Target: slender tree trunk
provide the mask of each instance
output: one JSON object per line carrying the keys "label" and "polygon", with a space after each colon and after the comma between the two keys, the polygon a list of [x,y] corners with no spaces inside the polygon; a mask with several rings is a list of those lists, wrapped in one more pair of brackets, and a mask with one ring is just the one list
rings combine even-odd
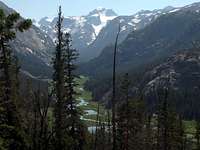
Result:
{"label": "slender tree trunk", "polygon": [[116,38],[114,50],[113,61],[113,75],[112,79],[113,77],[112,88],[113,88],[112,91],[112,127],[113,141],[112,150],[116,150],[116,109],[115,111],[116,107],[115,109],[116,105],[115,107],[116,99],[116,57],[118,42],[118,40],[121,28],[119,24],[119,27]]}
{"label": "slender tree trunk", "polygon": [[98,133],[99,121],[99,102],[98,104],[97,113],[96,124],[95,137],[94,146],[94,150],[98,149],[97,148],[98,137]]}
{"label": "slender tree trunk", "polygon": [[33,109],[34,115],[33,128],[33,135],[32,139],[33,143],[33,150],[37,149],[37,140],[36,142],[37,136],[37,111],[35,103],[35,98],[33,103],[34,107]]}
{"label": "slender tree trunk", "polygon": [[149,113],[147,117],[146,132],[145,146],[145,150],[151,150],[152,148],[152,144],[151,141],[152,143],[152,138],[150,137],[152,137],[151,133],[152,135],[151,128],[151,116]]}
{"label": "slender tree trunk", "polygon": [[164,92],[165,92],[164,95],[165,93],[164,98],[164,106],[163,110],[164,114],[163,113],[164,117],[163,115],[164,119],[164,137],[163,138],[164,142],[163,140],[164,144],[164,150],[168,150],[168,143],[169,145],[168,141],[168,137],[167,132],[168,134],[168,126],[167,126],[168,124],[167,120],[168,116],[167,103],[168,94],[168,90],[166,88]]}
{"label": "slender tree trunk", "polygon": [[126,133],[125,140],[125,150],[128,150],[129,148],[129,116],[128,118],[129,114],[129,101],[128,92],[128,88],[127,90],[126,93],[127,91],[126,96],[126,128],[125,135]]}
{"label": "slender tree trunk", "polygon": [[107,146],[109,150],[110,150],[111,142],[111,126],[110,122],[111,124],[110,113],[108,109],[107,112],[107,118],[108,132],[108,139],[107,143],[108,141]]}

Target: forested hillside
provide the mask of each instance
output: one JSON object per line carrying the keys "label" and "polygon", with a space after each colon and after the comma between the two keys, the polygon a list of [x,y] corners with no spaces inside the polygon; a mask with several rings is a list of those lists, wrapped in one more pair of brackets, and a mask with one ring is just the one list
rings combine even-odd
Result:
{"label": "forested hillside", "polygon": [[[200,36],[199,31],[199,13],[195,9],[197,5],[193,5],[190,7],[194,9],[191,9],[187,8],[181,9],[173,13],[167,14],[161,16],[145,28],[138,31],[132,32],[119,46],[117,53],[117,70],[119,74],[129,72],[133,76],[132,79],[136,80],[145,72],[164,61],[169,57],[170,57],[178,52],[193,48],[198,48],[199,46],[198,40]],[[87,86],[96,93],[96,99],[101,99],[105,93],[109,90],[110,86],[109,79],[111,77],[112,63],[112,58],[114,46],[109,46],[104,49],[100,56],[84,64],[80,68],[80,72],[90,76],[92,80]],[[101,91],[103,89],[101,93],[95,91]],[[104,86],[102,89],[102,84]]]}

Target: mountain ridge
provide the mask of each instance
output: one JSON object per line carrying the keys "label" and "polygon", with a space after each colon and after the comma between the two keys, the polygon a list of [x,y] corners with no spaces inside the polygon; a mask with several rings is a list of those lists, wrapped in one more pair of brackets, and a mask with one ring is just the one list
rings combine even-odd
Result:
{"label": "mountain ridge", "polygon": [[[184,50],[193,48],[195,44],[200,38],[200,21],[199,23],[200,15],[200,3],[196,3],[188,6],[186,6],[180,9],[174,9],[173,12],[159,16],[156,20],[151,23],[144,28],[130,33],[120,45],[119,43],[117,54],[117,64],[116,68],[118,75],[128,72],[130,73],[132,72],[136,73],[142,71],[143,73],[139,76],[143,76],[146,70],[144,70],[146,67],[161,63],[171,56],[175,54]],[[110,89],[109,85],[110,85],[111,80],[109,80],[112,75],[113,60],[110,58],[113,58],[113,54],[114,48],[112,44],[103,49],[99,56],[82,65],[80,68],[80,72],[86,75],[89,75],[91,79],[91,83],[88,84],[89,89],[93,91],[95,99],[101,99],[104,95],[106,91],[107,93]],[[100,85],[100,83],[104,88],[103,90]],[[95,91],[103,91],[98,93]]]}
{"label": "mountain ridge", "polygon": [[[41,30],[34,25],[32,25],[30,29],[22,33],[18,32],[16,34],[16,39],[10,42],[12,50],[19,59],[20,67],[21,65],[21,70],[25,71],[29,73],[33,76],[40,78],[49,78],[50,73],[51,75],[51,70],[50,63],[52,55],[52,51],[54,46],[53,42],[49,36],[41,31]],[[7,5],[0,1],[0,8],[4,10],[7,15],[11,13],[17,12],[15,10],[7,6]]]}
{"label": "mountain ridge", "polygon": [[[102,8],[98,9],[95,9],[84,16],[69,16],[65,17],[63,21],[64,27],[64,31],[71,33],[72,37],[72,45],[79,50],[80,54],[81,60],[86,61],[98,56],[103,48],[113,43],[113,39],[115,34],[116,25],[119,23],[123,24],[122,28],[124,32],[122,37],[121,35],[120,42],[121,42],[125,39],[128,34],[135,30],[138,30],[143,28],[154,20],[160,15],[164,13],[172,11],[178,9],[174,7],[168,7],[163,9],[156,9],[151,11],[149,10],[142,10],[138,12],[133,15],[127,16],[122,16],[118,15],[111,9]],[[56,21],[56,17],[50,19],[47,17],[43,17],[40,21],[35,23],[39,27],[46,33],[49,34],[52,39],[55,40],[55,31],[53,31]],[[105,39],[102,43],[102,39]]]}
{"label": "mountain ridge", "polygon": [[[70,32],[72,36],[73,42],[72,40],[72,45],[80,51],[85,48],[89,45],[95,40],[102,28],[106,26],[107,22],[115,18],[117,15],[113,10],[109,9],[102,8],[100,9],[96,9],[92,11],[87,15],[83,16],[70,16],[64,17],[63,22],[63,31],[66,32]],[[52,17],[51,19],[47,17],[43,17],[39,22],[35,22],[35,26],[36,24],[42,31],[46,33],[55,41],[56,35],[55,27],[56,23],[57,17]]]}

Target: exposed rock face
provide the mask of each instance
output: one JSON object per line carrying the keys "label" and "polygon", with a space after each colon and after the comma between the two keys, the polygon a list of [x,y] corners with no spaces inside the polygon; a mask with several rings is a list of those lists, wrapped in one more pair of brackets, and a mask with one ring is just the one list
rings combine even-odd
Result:
{"label": "exposed rock face", "polygon": [[[163,9],[158,9],[151,11],[147,10],[143,10],[133,15],[129,16],[118,16],[112,9],[99,8],[92,11],[86,16],[71,16],[65,17],[63,22],[64,32],[68,32],[72,34],[73,46],[79,50],[80,54],[81,61],[85,61],[89,60],[98,56],[106,46],[113,44],[114,39],[116,35],[118,29],[118,25],[121,24],[121,28],[122,30],[120,35],[119,44],[126,38],[128,34],[136,30],[140,30],[148,25],[161,15],[174,12],[179,10],[179,8],[167,7]],[[55,28],[57,17],[47,18],[49,17],[43,17],[40,21],[35,23],[38,27],[46,33],[54,40],[56,39]]]}
{"label": "exposed rock face", "polygon": [[[14,52],[18,57],[20,62],[21,68],[23,71],[27,72],[33,76],[37,78],[49,78],[51,73],[51,69],[50,64],[54,46],[54,44],[52,40],[48,35],[44,33],[38,28],[34,25],[32,25],[32,27],[27,31],[23,33],[17,33],[16,38],[15,40],[11,42],[11,46]],[[5,3],[0,2],[0,8],[2,8],[5,12],[7,14],[15,12],[15,11],[4,4]]]}
{"label": "exposed rock face", "polygon": [[[200,37],[200,33],[198,31],[200,28],[199,17],[200,19],[200,12],[197,11],[197,9],[191,9],[200,3],[196,4],[186,8],[182,8],[172,12],[162,15],[156,19],[144,28],[130,33],[125,39],[118,47],[117,58],[117,62],[118,72],[125,72],[139,68],[144,67],[144,66],[154,62],[171,56],[180,50],[193,48],[192,41],[198,41]],[[102,50],[99,56],[88,62],[88,63],[84,64],[82,69],[84,73],[94,76],[97,74],[105,74],[111,72],[112,64],[113,46],[108,46]]]}
{"label": "exposed rock face", "polygon": [[159,99],[158,100],[159,93],[159,89],[162,89],[166,87],[169,88],[169,102],[178,108],[176,109],[186,117],[190,118],[200,114],[198,110],[199,110],[199,106],[200,102],[198,99],[200,91],[200,51],[199,49],[197,50],[192,50],[185,52],[180,53],[175,55],[169,59],[167,61],[156,67],[152,70],[146,73],[143,82],[141,86],[143,89],[145,96],[146,100],[149,104],[153,106]]}
{"label": "exposed rock face", "polygon": [[[83,16],[69,16],[64,18],[63,23],[63,31],[65,32],[69,32],[72,36],[72,44],[75,48],[79,50],[80,54],[83,54],[85,49],[94,41],[99,34],[101,30],[105,27],[110,20],[112,20],[117,17],[117,15],[113,10],[109,9],[101,8],[99,8],[92,11],[87,15]],[[46,17],[43,17],[39,22],[35,22],[35,26],[36,24],[41,30],[47,34],[55,41],[56,39],[56,33],[55,29],[57,18],[57,17],[50,18]]]}

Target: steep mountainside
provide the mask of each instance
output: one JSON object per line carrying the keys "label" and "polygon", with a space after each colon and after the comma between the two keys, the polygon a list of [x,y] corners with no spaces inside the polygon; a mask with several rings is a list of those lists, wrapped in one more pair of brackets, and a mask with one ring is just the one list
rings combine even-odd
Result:
{"label": "steep mountainside", "polygon": [[169,87],[169,102],[174,105],[176,106],[177,110],[181,113],[186,117],[191,118],[200,115],[199,107],[200,103],[198,99],[199,95],[200,87],[200,49],[195,49],[197,50],[192,50],[180,53],[177,54],[170,58],[165,62],[154,68],[150,71],[146,73],[143,79],[141,86],[142,87],[145,94],[145,97],[150,106],[154,105],[158,97],[159,96],[155,96],[159,94],[159,93],[157,89],[164,86]]}
{"label": "steep mountainside", "polygon": [[[108,22],[116,17],[117,15],[113,10],[109,9],[102,8],[98,8],[90,12],[88,15],[84,16],[73,16],[65,17],[63,21],[63,27],[64,32],[70,32],[72,36],[73,41],[72,45],[76,48],[82,53],[83,52],[82,50],[84,49],[94,41],[103,27],[105,27],[107,23]],[[43,17],[39,22],[35,22],[36,25],[42,30],[49,35],[54,41],[56,37],[56,33],[55,29],[57,17],[54,17],[51,19],[47,17]]]}
{"label": "steep mountainside", "polygon": [[[150,63],[170,56],[180,50],[190,48],[194,46],[192,43],[200,39],[200,33],[198,32],[200,29],[200,13],[199,11],[200,7],[200,3],[195,3],[195,4],[181,8],[181,9],[174,12],[163,15],[159,17],[153,22],[149,25],[143,29],[136,31],[132,32],[119,46],[117,54],[117,66],[118,72],[131,70],[141,66],[141,67]],[[112,64],[113,47],[109,46],[104,49],[100,56],[83,65],[82,71],[90,75],[104,75],[107,73],[111,72]]]}
{"label": "steep mountainside", "polygon": [[107,46],[114,44],[116,35],[120,24],[121,28],[121,31],[119,39],[119,43],[123,42],[130,33],[134,31],[140,30],[144,28],[148,25],[154,21],[160,16],[164,14],[171,13],[179,10],[179,8],[169,7],[167,7],[163,9],[158,9],[150,11],[151,10],[143,10],[133,15],[129,16],[119,16],[112,20],[107,23],[107,24],[101,31],[94,42],[87,47],[88,48],[84,50],[83,58],[84,56],[85,60],[91,59],[95,57],[99,56],[103,49],[104,48]]}
{"label": "steep mountainside", "polygon": [[[32,27],[27,31],[23,33],[17,33],[17,36],[15,40],[11,42],[11,46],[16,54],[19,58],[20,64],[23,72],[29,75],[29,74],[37,78],[48,78],[51,72],[51,68],[49,65],[51,60],[52,52],[54,45],[53,41],[52,40],[47,34],[43,32],[38,28],[36,26],[32,25]],[[15,11],[4,4],[5,3],[0,2],[0,8],[1,8],[8,14],[13,12]]]}
{"label": "steep mountainside", "polygon": [[[113,43],[118,27],[119,23],[121,24],[122,30],[120,38],[120,43],[126,38],[128,34],[135,30],[138,30],[143,28],[149,24],[153,21],[159,16],[167,13],[174,12],[178,10],[178,8],[170,7],[165,7],[167,8],[152,10],[154,11],[143,10],[133,15],[129,16],[118,16],[114,11],[110,9],[100,8],[94,10],[87,15],[78,17],[72,16],[74,17],[68,17],[64,18],[64,32],[70,32],[72,36],[73,42],[73,46],[78,49],[80,53],[81,61],[86,61],[91,59],[99,55],[103,48]],[[56,17],[51,19],[47,17],[43,17],[39,22],[35,22],[36,25],[46,33],[53,39],[55,39],[55,30],[54,30],[56,23]]]}

